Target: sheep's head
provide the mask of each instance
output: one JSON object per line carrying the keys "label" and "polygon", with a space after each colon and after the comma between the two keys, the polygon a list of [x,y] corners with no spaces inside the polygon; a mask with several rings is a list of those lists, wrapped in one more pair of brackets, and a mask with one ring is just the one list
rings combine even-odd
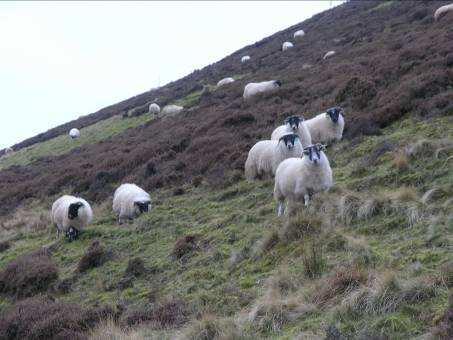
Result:
{"label": "sheep's head", "polygon": [[297,134],[286,134],[279,139],[279,143],[282,142],[284,142],[287,149],[289,150],[293,149],[296,143],[299,142],[300,144],[299,137]]}
{"label": "sheep's head", "polygon": [[341,113],[344,117],[344,112],[342,108],[340,107],[335,107],[331,108],[326,111],[326,115],[331,119],[333,123],[337,123],[338,122],[339,116]]}
{"label": "sheep's head", "polygon": [[317,144],[308,146],[304,148],[303,152],[304,156],[302,157],[308,157],[308,160],[316,165],[320,163],[322,156],[323,151],[325,151],[325,146],[321,144]]}
{"label": "sheep's head", "polygon": [[71,227],[67,230],[66,235],[71,243],[72,241],[77,240],[79,233],[79,232],[76,228],[72,227]]}
{"label": "sheep's head", "polygon": [[150,203],[149,201],[136,201],[138,202],[134,202],[134,206],[135,206],[138,213],[144,213],[149,211]]}
{"label": "sheep's head", "polygon": [[81,202],[77,202],[70,204],[68,211],[68,217],[71,221],[72,220],[78,217],[78,213],[79,209],[83,206],[83,203]]}
{"label": "sheep's head", "polygon": [[282,86],[282,82],[279,80],[275,80],[274,83],[276,86],[277,87],[281,87]]}
{"label": "sheep's head", "polygon": [[303,117],[295,116],[289,116],[291,117],[287,117],[284,121],[285,124],[288,124],[293,131],[297,131],[300,123],[305,119]]}

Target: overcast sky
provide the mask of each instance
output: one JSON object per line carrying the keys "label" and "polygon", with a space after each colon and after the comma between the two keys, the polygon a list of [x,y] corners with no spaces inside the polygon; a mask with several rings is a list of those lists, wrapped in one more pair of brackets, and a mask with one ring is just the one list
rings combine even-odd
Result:
{"label": "overcast sky", "polygon": [[0,148],[6,147],[63,123],[148,90],[153,87],[165,84],[221,59],[239,49],[340,3],[336,1],[266,2],[29,2],[2,2],[0,8]]}

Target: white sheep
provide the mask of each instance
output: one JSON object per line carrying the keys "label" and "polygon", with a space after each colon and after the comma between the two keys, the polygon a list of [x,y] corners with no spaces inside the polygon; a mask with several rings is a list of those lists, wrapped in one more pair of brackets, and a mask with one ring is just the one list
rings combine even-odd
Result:
{"label": "white sheep", "polygon": [[261,93],[273,90],[278,88],[282,85],[281,81],[277,80],[271,80],[269,81],[265,81],[257,83],[249,83],[245,86],[243,95],[244,99],[247,99],[259,93]]}
{"label": "white sheep", "polygon": [[224,78],[217,83],[217,87],[220,87],[227,84],[231,83],[235,81],[234,78],[230,77],[226,77],[228,78]]}
{"label": "white sheep", "polygon": [[251,57],[250,59],[250,56],[246,55],[247,56],[243,56],[241,59],[241,63],[245,63],[249,61],[250,61]]}
{"label": "white sheep", "polygon": [[335,141],[340,141],[342,138],[345,123],[344,120],[344,110],[340,107],[329,108],[327,111],[318,115],[308,120],[303,121],[310,132],[312,143],[329,143]]}
{"label": "white sheep", "polygon": [[297,134],[302,145],[304,147],[308,146],[312,144],[311,136],[309,131],[304,122],[304,118],[301,116],[289,116],[284,121],[284,125],[279,126],[273,131],[271,136],[271,140],[278,140],[284,135],[289,133],[293,133]]}
{"label": "white sheep", "polygon": [[151,199],[149,194],[141,188],[134,184],[126,183],[121,185],[116,189],[114,193],[113,204],[113,210],[118,218],[118,223],[121,225],[124,219],[132,219],[136,217],[142,213],[148,212],[151,208]]}
{"label": "white sheep", "polygon": [[176,105],[166,105],[162,110],[162,115],[175,115],[181,112],[184,108],[184,107]]}
{"label": "white sheep", "polygon": [[336,54],[336,52],[332,50],[332,51],[327,52],[324,56],[323,59],[325,60],[331,57]]}
{"label": "white sheep", "polygon": [[282,51],[285,51],[289,49],[294,47],[294,45],[290,42],[287,41],[283,43],[282,46]]}
{"label": "white sheep", "polygon": [[301,39],[305,34],[304,30],[299,30],[295,32],[293,36],[295,40]]}
{"label": "white sheep", "polygon": [[81,231],[92,221],[93,213],[91,208],[88,202],[81,198],[68,195],[64,195],[55,201],[52,206],[51,217],[52,222],[56,225],[58,237],[62,231],[64,232],[71,242],[76,239]]}
{"label": "white sheep", "polygon": [[156,116],[160,113],[160,107],[157,103],[153,103],[149,105],[149,113],[153,115],[157,115]]}
{"label": "white sheep", "polygon": [[245,165],[245,176],[250,182],[257,178],[264,178],[273,176],[279,164],[284,160],[291,157],[300,157],[303,151],[303,147],[300,143],[299,138],[296,134],[290,134],[282,136],[279,141],[273,140],[265,140],[257,142],[250,150]]}
{"label": "white sheep", "polygon": [[315,144],[303,149],[303,158],[289,158],[280,163],[275,173],[274,198],[278,202],[277,216],[282,216],[285,211],[285,203],[287,203],[288,211],[290,214],[296,203],[304,201],[306,207],[310,199],[315,193],[327,190],[333,185],[332,171],[328,160],[323,151],[325,146],[319,144]]}
{"label": "white sheep", "polygon": [[446,5],[440,7],[435,11],[434,16],[435,21],[438,21],[442,15],[443,15],[448,12],[453,10],[453,2],[452,4]]}
{"label": "white sheep", "polygon": [[7,155],[13,153],[14,151],[12,147],[7,147],[6,149],[5,147],[4,154],[5,155]]}
{"label": "white sheep", "polygon": [[72,128],[69,133],[69,135],[72,139],[76,139],[80,137],[80,131],[76,128]]}

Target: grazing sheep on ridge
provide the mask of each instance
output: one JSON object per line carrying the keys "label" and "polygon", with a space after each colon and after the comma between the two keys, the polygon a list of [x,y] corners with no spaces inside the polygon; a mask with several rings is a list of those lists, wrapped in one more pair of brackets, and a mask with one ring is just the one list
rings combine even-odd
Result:
{"label": "grazing sheep on ridge", "polygon": [[284,42],[282,45],[282,51],[285,51],[289,49],[294,47],[294,45],[290,42],[286,41],[288,42]]}
{"label": "grazing sheep on ridge", "polygon": [[250,61],[251,57],[250,59],[250,56],[246,55],[247,56],[243,56],[241,59],[241,63],[244,63]]}
{"label": "grazing sheep on ridge", "polygon": [[125,183],[119,186],[115,191],[113,201],[113,210],[118,218],[118,223],[121,225],[124,219],[132,219],[143,213],[148,212],[151,208],[151,199],[149,194],[141,188],[134,184]]}
{"label": "grazing sheep on ridge", "polygon": [[175,115],[180,113],[184,108],[184,107],[176,105],[168,105],[164,107],[161,112],[162,112],[162,115]]}
{"label": "grazing sheep on ridge", "polygon": [[80,137],[80,131],[76,128],[74,128],[70,130],[69,135],[72,139],[76,139]]}
{"label": "grazing sheep on ridge", "polygon": [[448,12],[451,11],[453,11],[453,2],[452,4],[446,5],[440,7],[435,11],[434,16],[435,21],[438,21],[440,18],[442,16]]}
{"label": "grazing sheep on ridge", "polygon": [[301,116],[289,116],[284,121],[284,125],[279,126],[273,131],[271,136],[271,140],[278,140],[284,135],[289,133],[293,133],[297,134],[302,145],[304,147],[308,146],[312,144],[311,136],[309,131],[304,122],[304,118]]}
{"label": "grazing sheep on ridge", "polygon": [[81,231],[92,221],[93,213],[91,208],[88,202],[81,198],[68,195],[64,195],[55,201],[52,206],[51,217],[52,222],[56,225],[58,237],[62,231],[64,232],[71,242],[76,239]]}
{"label": "grazing sheep on ridge", "polygon": [[265,140],[257,142],[250,150],[245,165],[245,176],[250,182],[257,178],[266,177],[271,177],[274,175],[277,168],[280,163],[287,158],[294,157],[300,157],[302,154],[303,148],[300,143],[298,135],[292,133],[282,136],[278,141],[274,140]]}
{"label": "grazing sheep on ridge", "polygon": [[157,115],[156,116],[160,113],[160,107],[157,103],[153,103],[149,105],[149,113],[153,115]]}
{"label": "grazing sheep on ridge", "polygon": [[288,212],[291,213],[296,203],[303,200],[306,207],[310,199],[315,193],[329,189],[333,184],[332,171],[328,160],[323,151],[325,146],[317,144],[304,148],[302,158],[289,158],[281,162],[276,171],[275,175],[274,198],[278,203],[278,216],[282,216],[285,211],[285,201],[288,205]]}
{"label": "grazing sheep on ridge", "polygon": [[295,40],[301,39],[305,34],[304,30],[299,30],[295,32],[293,36]]}
{"label": "grazing sheep on ridge", "polygon": [[224,78],[217,83],[217,87],[220,87],[227,84],[231,83],[235,81],[234,78],[230,77],[226,77],[228,78]]}
{"label": "grazing sheep on ridge", "polygon": [[334,51],[330,51],[328,52],[324,55],[323,60],[325,60],[331,57],[337,53]]}
{"label": "grazing sheep on ridge", "polygon": [[257,83],[249,83],[245,86],[244,90],[243,99],[247,99],[259,93],[267,92],[278,88],[282,85],[281,81],[277,80],[271,80],[269,81],[265,81]]}
{"label": "grazing sheep on ridge", "polygon": [[345,123],[344,120],[344,110],[340,107],[329,108],[327,111],[318,115],[308,120],[305,120],[304,122],[310,133],[311,137],[313,143],[329,143],[333,141],[341,141]]}

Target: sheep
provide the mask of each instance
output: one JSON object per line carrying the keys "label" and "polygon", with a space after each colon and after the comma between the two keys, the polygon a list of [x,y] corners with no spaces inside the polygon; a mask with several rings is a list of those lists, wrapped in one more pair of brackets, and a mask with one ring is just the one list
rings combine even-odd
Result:
{"label": "sheep", "polygon": [[262,178],[271,177],[274,175],[277,168],[280,163],[287,158],[294,157],[300,157],[303,151],[303,147],[300,143],[298,135],[292,133],[282,136],[278,141],[274,140],[265,140],[257,142],[250,150],[245,165],[245,176],[250,182],[257,178]]}
{"label": "sheep", "polygon": [[310,199],[315,193],[328,190],[333,184],[332,171],[328,159],[324,153],[325,147],[319,143],[305,148],[304,149],[302,158],[289,158],[281,162],[276,171],[275,177],[274,194],[274,198],[278,204],[277,211],[277,216],[282,216],[285,211],[285,201],[287,204],[289,214],[293,208],[297,202],[303,201],[306,207]]}
{"label": "sheep", "polygon": [[64,232],[70,241],[75,240],[84,228],[91,223],[93,215],[92,210],[88,202],[81,198],[68,195],[64,195],[55,201],[52,206],[51,216],[51,220],[57,229],[57,236],[59,237],[61,232]]}
{"label": "sheep", "polygon": [[297,40],[303,37],[305,34],[304,30],[299,30],[295,32],[293,36],[295,40]]}
{"label": "sheep", "polygon": [[453,2],[452,4],[446,5],[440,7],[435,11],[434,16],[435,21],[438,21],[440,18],[442,16],[448,12],[453,10]]}
{"label": "sheep", "polygon": [[332,51],[327,52],[324,56],[323,59],[324,60],[325,60],[331,57],[336,54],[336,52],[332,50]]}
{"label": "sheep", "polygon": [[149,105],[149,113],[153,115],[157,115],[156,116],[160,113],[160,107],[157,103],[153,103]]}
{"label": "sheep", "polygon": [[241,63],[245,63],[249,61],[250,61],[251,57],[250,59],[250,56],[246,55],[247,56],[243,56],[241,59]]}
{"label": "sheep", "polygon": [[126,183],[121,185],[116,189],[114,193],[113,204],[113,210],[118,218],[118,223],[121,225],[124,219],[132,219],[143,213],[148,212],[151,208],[151,202],[150,195],[145,191],[141,188],[134,184]]}
{"label": "sheep", "polygon": [[282,46],[282,51],[285,51],[289,49],[294,47],[294,45],[290,42],[287,41],[283,43]]}
{"label": "sheep", "polygon": [[7,147],[6,149],[5,147],[4,154],[5,155],[12,154],[14,151],[12,147]]}
{"label": "sheep", "polygon": [[72,128],[69,133],[69,135],[72,139],[76,139],[80,137],[80,131],[76,128]]}
{"label": "sheep", "polygon": [[333,141],[340,141],[342,138],[343,131],[345,123],[344,120],[344,110],[340,107],[329,108],[327,111],[318,115],[308,120],[305,120],[304,122],[310,133],[311,137],[313,143],[329,143]]}
{"label": "sheep", "polygon": [[161,112],[162,112],[163,115],[175,115],[181,112],[184,108],[184,107],[176,105],[168,105],[164,107]]}
{"label": "sheep", "polygon": [[304,118],[301,116],[289,116],[284,121],[284,125],[279,126],[272,132],[271,136],[271,140],[279,140],[284,134],[293,133],[297,134],[302,145],[304,147],[308,146],[312,144],[311,136],[309,131],[304,122]]}
{"label": "sheep", "polygon": [[282,85],[281,81],[277,80],[271,80],[269,81],[265,81],[257,83],[249,83],[245,86],[244,90],[243,99],[247,99],[259,93],[261,93],[273,90],[278,88]]}
{"label": "sheep", "polygon": [[234,78],[230,77],[226,77],[228,78],[224,78],[217,83],[217,87],[220,87],[227,84],[231,83],[235,81]]}

